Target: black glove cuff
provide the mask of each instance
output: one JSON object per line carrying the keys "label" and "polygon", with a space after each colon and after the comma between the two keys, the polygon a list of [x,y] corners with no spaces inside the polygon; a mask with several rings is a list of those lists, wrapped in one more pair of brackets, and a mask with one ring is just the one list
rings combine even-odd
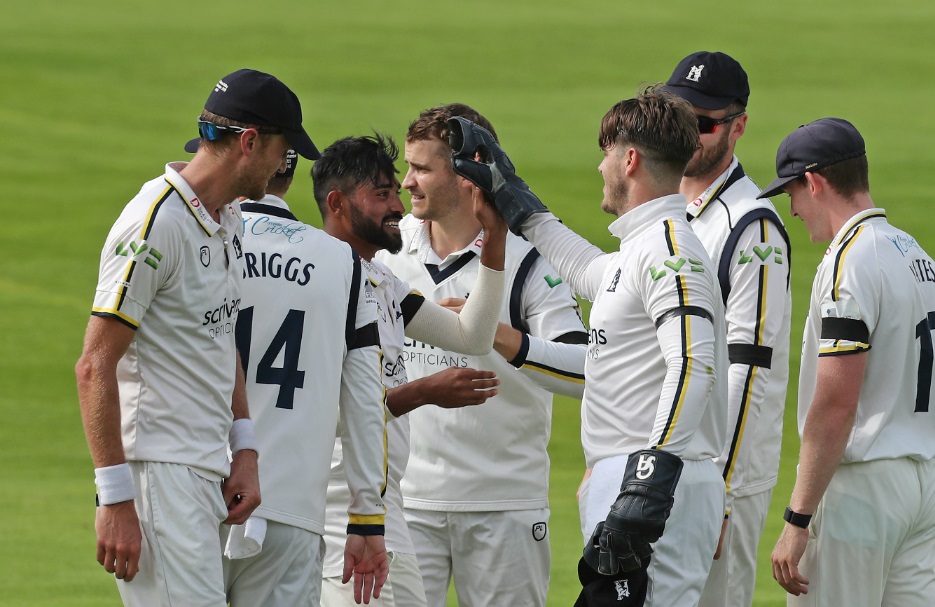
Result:
{"label": "black glove cuff", "polygon": [[647,485],[658,491],[662,491],[671,497],[674,493],[683,467],[681,458],[666,451],[651,449],[644,449],[629,455],[621,487],[621,491],[628,485],[638,484]]}

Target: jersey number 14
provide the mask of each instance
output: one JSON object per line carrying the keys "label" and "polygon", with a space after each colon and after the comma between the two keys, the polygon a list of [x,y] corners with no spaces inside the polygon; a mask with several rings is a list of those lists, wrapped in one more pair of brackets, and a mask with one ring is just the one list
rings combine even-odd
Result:
{"label": "jersey number 14", "polygon": [[[279,385],[276,408],[293,409],[295,390],[303,388],[305,372],[298,369],[304,325],[305,311],[290,309],[281,325],[257,365],[255,377],[258,384]],[[253,306],[240,309],[236,329],[236,344],[240,353],[245,375],[249,373],[249,362],[253,325]],[[283,352],[282,367],[272,366],[279,356]]]}

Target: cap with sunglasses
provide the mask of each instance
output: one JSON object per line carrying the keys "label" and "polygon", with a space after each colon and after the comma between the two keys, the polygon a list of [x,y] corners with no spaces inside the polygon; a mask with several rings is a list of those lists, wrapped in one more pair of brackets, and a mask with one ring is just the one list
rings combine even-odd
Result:
{"label": "cap with sunglasses", "polygon": [[747,75],[738,62],[728,55],[720,52],[701,51],[689,55],[680,62],[666,83],[665,89],[686,100],[694,106],[708,110],[720,110],[735,102],[746,107],[750,93]]}
{"label": "cap with sunglasses", "polygon": [[[282,133],[295,151],[300,155],[311,160],[319,159],[320,153],[302,126],[302,115],[300,103],[297,97],[287,86],[272,75],[250,69],[241,69],[218,80],[203,109],[228,119],[264,128],[256,129],[262,133]],[[218,125],[209,122],[199,121],[199,138],[189,141],[185,146],[186,151],[196,152],[201,139],[216,140],[228,132],[244,132],[244,128]]]}
{"label": "cap with sunglasses", "polygon": [[864,140],[853,124],[843,119],[835,118],[822,118],[800,127],[784,138],[777,151],[776,164],[777,177],[756,198],[766,198],[781,194],[786,184],[807,173],[862,155],[866,153]]}

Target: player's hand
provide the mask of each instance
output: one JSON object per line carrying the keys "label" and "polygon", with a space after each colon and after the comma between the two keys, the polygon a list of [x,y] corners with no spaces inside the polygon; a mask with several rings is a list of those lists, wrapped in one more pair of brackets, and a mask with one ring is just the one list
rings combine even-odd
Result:
{"label": "player's hand", "polygon": [[496,235],[505,234],[508,228],[506,223],[493,204],[489,202],[485,193],[475,185],[472,191],[473,212],[475,216],[481,224],[484,229],[486,235]]}
{"label": "player's hand", "polygon": [[142,540],[142,534],[133,499],[115,504],[96,507],[95,528],[97,535],[97,559],[107,572],[114,574],[116,578],[129,582],[138,574]]}
{"label": "player's hand", "polygon": [[809,580],[798,571],[798,566],[807,544],[809,534],[808,530],[786,523],[783,529],[771,556],[773,577],[788,593],[797,596],[801,594],[807,594]]}
{"label": "player's hand", "polygon": [[424,387],[427,391],[427,401],[446,409],[450,409],[483,404],[490,398],[498,394],[497,386],[501,383],[495,372],[468,368],[451,367],[420,380],[427,382]]}
{"label": "player's hand", "polygon": [[684,464],[678,456],[661,450],[645,449],[629,454],[619,495],[605,520],[599,542],[601,552],[617,557],[610,560],[610,567],[597,570],[603,575],[613,575],[617,574],[617,566],[625,572],[638,568],[648,559],[652,552],[651,544],[662,536],[666,522],[674,502],[674,493]]}
{"label": "player's hand", "polygon": [[231,466],[230,476],[222,482],[222,494],[228,509],[228,518],[222,522],[229,525],[243,524],[261,502],[258,472],[258,452],[248,449],[243,449],[234,454]]}
{"label": "player's hand", "polygon": [[389,572],[389,563],[385,547],[384,537],[380,535],[370,535],[364,536],[351,534],[347,536],[344,557],[344,567],[342,583],[347,584],[353,575],[354,581],[354,595],[356,604],[369,604],[371,596],[378,599]]}
{"label": "player's hand", "polygon": [[523,224],[532,214],[547,211],[545,206],[522,179],[516,175],[514,165],[491,133],[482,127],[458,115],[448,120],[449,132],[449,141],[452,151],[452,164],[455,172],[473,183],[492,198],[496,207],[514,233],[520,233]]}
{"label": "player's hand", "polygon": [[717,546],[713,558],[715,560],[719,560],[722,553],[724,540],[725,540],[726,532],[729,520],[729,518],[725,517],[722,524],[722,528],[720,534]]}

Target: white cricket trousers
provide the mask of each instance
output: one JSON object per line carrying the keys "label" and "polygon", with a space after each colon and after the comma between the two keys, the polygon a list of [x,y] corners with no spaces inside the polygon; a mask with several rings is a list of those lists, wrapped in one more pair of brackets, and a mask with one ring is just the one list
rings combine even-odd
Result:
{"label": "white cricket trousers", "polygon": [[453,576],[459,607],[544,607],[548,589],[551,558],[548,528],[549,508],[529,510],[481,512],[440,512],[405,508],[405,514],[423,578],[428,607],[444,607],[449,585]]}
{"label": "white cricket trousers", "polygon": [[809,580],[808,593],[797,597],[787,594],[787,605],[797,607],[844,605],[851,607],[932,607],[935,603],[935,460],[919,461],[902,458],[839,465],[809,525],[809,540],[799,566],[800,572]]}
{"label": "white cricket trousers", "polygon": [[772,492],[772,488],[750,495],[735,498],[726,530],[720,558],[713,562],[698,607],[751,607],[753,599],[756,578],[758,545],[763,532]]}
{"label": "white cricket trousers", "polygon": [[226,607],[222,568],[222,552],[219,533],[220,524],[227,516],[227,509],[221,493],[220,482],[205,479],[187,466],[168,463],[129,461],[137,494],[135,504],[143,535],[139,574],[130,582],[116,581],[124,605],[130,607]]}
{"label": "white cricket trousers", "polygon": [[[725,489],[723,478],[713,460],[684,460],[680,479],[676,487],[673,506],[662,536],[653,546],[654,550],[648,570],[649,584],[644,607],[695,607],[698,601],[712,563],[724,517]],[[618,496],[629,453],[596,461],[588,484],[586,526],[588,538],[598,523],[605,520]]]}
{"label": "white cricket trousers", "polygon": [[[230,559],[225,556],[223,560],[224,574],[227,594],[231,607],[318,607],[321,591],[323,548],[322,536],[307,530],[273,521],[267,521],[267,529],[261,550],[258,554],[246,558]],[[230,527],[225,526],[221,537],[226,542]]]}

